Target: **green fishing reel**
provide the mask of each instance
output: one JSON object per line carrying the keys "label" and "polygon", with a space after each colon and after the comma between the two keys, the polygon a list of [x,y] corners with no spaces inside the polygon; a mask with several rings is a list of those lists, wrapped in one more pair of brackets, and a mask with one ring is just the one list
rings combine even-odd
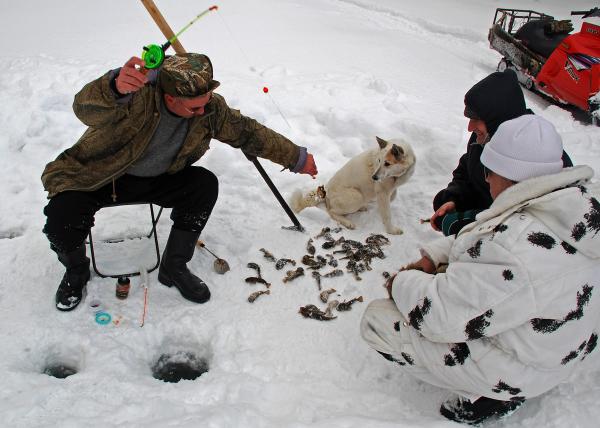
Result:
{"label": "green fishing reel", "polygon": [[182,29],[176,34],[169,38],[165,44],[161,46],[155,44],[151,44],[143,47],[142,58],[145,62],[145,68],[150,69],[155,69],[160,67],[163,63],[165,59],[165,51],[170,47],[172,43],[176,41],[181,34],[197,21],[209,12],[218,10],[218,6],[215,5],[210,7],[198,15]]}
{"label": "green fishing reel", "polygon": [[151,44],[143,47],[142,58],[145,63],[145,68],[150,69],[155,69],[161,66],[164,61],[165,57],[165,49],[161,46],[155,44]]}

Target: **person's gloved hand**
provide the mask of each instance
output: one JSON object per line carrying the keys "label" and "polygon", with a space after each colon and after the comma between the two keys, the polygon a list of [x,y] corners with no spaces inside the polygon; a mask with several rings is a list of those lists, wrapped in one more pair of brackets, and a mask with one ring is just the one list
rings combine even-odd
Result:
{"label": "person's gloved hand", "polygon": [[310,175],[314,177],[318,174],[318,172],[314,159],[313,155],[309,153],[307,153],[307,155],[305,163],[301,170],[297,172],[301,174],[306,174]]}
{"label": "person's gloved hand", "polygon": [[482,210],[468,210],[466,211],[458,212],[456,211],[448,213],[443,216],[436,219],[436,225],[442,232],[445,236],[454,235],[458,234],[460,230],[468,224],[476,220],[476,215]]}
{"label": "person's gloved hand", "polygon": [[554,20],[550,22],[544,26],[544,30],[546,34],[567,34],[571,32],[574,28],[571,21],[567,19],[568,20]]}
{"label": "person's gloved hand", "polygon": [[115,80],[115,86],[118,92],[123,95],[126,95],[137,91],[148,83],[148,79],[142,71],[135,66],[143,67],[146,63],[140,58],[136,57],[132,57],[124,64]]}

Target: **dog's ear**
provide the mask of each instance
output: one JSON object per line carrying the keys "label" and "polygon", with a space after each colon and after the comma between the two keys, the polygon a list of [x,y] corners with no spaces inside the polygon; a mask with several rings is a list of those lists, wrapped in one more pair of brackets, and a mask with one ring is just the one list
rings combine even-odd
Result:
{"label": "dog's ear", "polygon": [[388,144],[388,142],[384,140],[377,136],[376,135],[376,139],[381,149],[385,148]]}
{"label": "dog's ear", "polygon": [[404,155],[404,150],[399,146],[395,144],[393,144],[391,151],[392,155],[398,160],[401,160]]}

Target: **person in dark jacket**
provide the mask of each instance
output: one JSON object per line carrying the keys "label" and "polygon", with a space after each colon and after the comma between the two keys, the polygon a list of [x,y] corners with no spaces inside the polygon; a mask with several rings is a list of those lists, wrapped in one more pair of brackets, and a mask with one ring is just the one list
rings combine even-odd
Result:
{"label": "person in dark jacket", "polygon": [[147,202],[172,209],[171,217],[173,224],[160,264],[158,279],[164,285],[177,288],[184,298],[197,303],[209,301],[210,291],[206,284],[185,266],[192,258],[197,241],[210,216],[218,195],[218,179],[209,169],[193,165],[208,150],[211,140],[215,139],[242,150],[246,155],[264,157],[297,173],[316,175],[317,169],[312,155],[283,136],[228,107],[223,97],[213,92],[220,84],[213,77],[213,67],[207,55],[188,53],[167,58],[160,69],[143,72],[144,61],[134,56],[122,68],[111,71],[86,85],[75,97],[73,106],[76,116],[89,127],[78,142],[47,165],[42,175],[42,182],[50,200],[44,211],[48,219],[43,230],[66,270],[55,296],[56,309],[63,311],[71,311],[80,303],[90,272],[84,241],[94,223],[94,215],[99,209],[117,203]]}
{"label": "person in dark jacket", "polygon": [[[484,147],[502,123],[526,114],[534,114],[526,106],[524,97],[516,75],[512,70],[508,69],[503,72],[494,72],[477,83],[467,92],[464,98],[465,109],[463,114],[469,119],[468,131],[472,133],[467,145],[467,152],[461,156],[458,166],[453,172],[452,181],[434,197],[433,204],[434,213],[429,220],[433,230],[441,231],[446,235],[456,234],[464,226],[474,220],[477,213],[488,208],[492,202],[483,166],[479,160]],[[568,168],[573,165],[568,155],[563,151],[563,165]]]}

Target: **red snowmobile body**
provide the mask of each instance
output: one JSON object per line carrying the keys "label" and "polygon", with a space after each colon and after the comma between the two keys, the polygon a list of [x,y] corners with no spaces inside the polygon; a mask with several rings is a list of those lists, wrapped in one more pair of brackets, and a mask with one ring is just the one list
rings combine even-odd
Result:
{"label": "red snowmobile body", "polygon": [[538,91],[563,104],[570,104],[590,113],[593,121],[597,123],[600,118],[600,93],[600,26],[584,21],[580,32],[571,34],[567,31],[557,32],[549,32],[549,25],[555,21],[553,17],[533,11],[510,9],[497,9],[493,24],[488,37],[491,48],[501,53],[504,57],[498,66],[498,71],[508,67],[516,71],[521,83],[529,89]]}
{"label": "red snowmobile body", "polygon": [[590,110],[589,99],[599,91],[600,87],[600,26],[584,22],[580,32],[566,37],[552,53],[537,76],[535,82],[544,92],[559,100],[575,105],[584,110]]}

